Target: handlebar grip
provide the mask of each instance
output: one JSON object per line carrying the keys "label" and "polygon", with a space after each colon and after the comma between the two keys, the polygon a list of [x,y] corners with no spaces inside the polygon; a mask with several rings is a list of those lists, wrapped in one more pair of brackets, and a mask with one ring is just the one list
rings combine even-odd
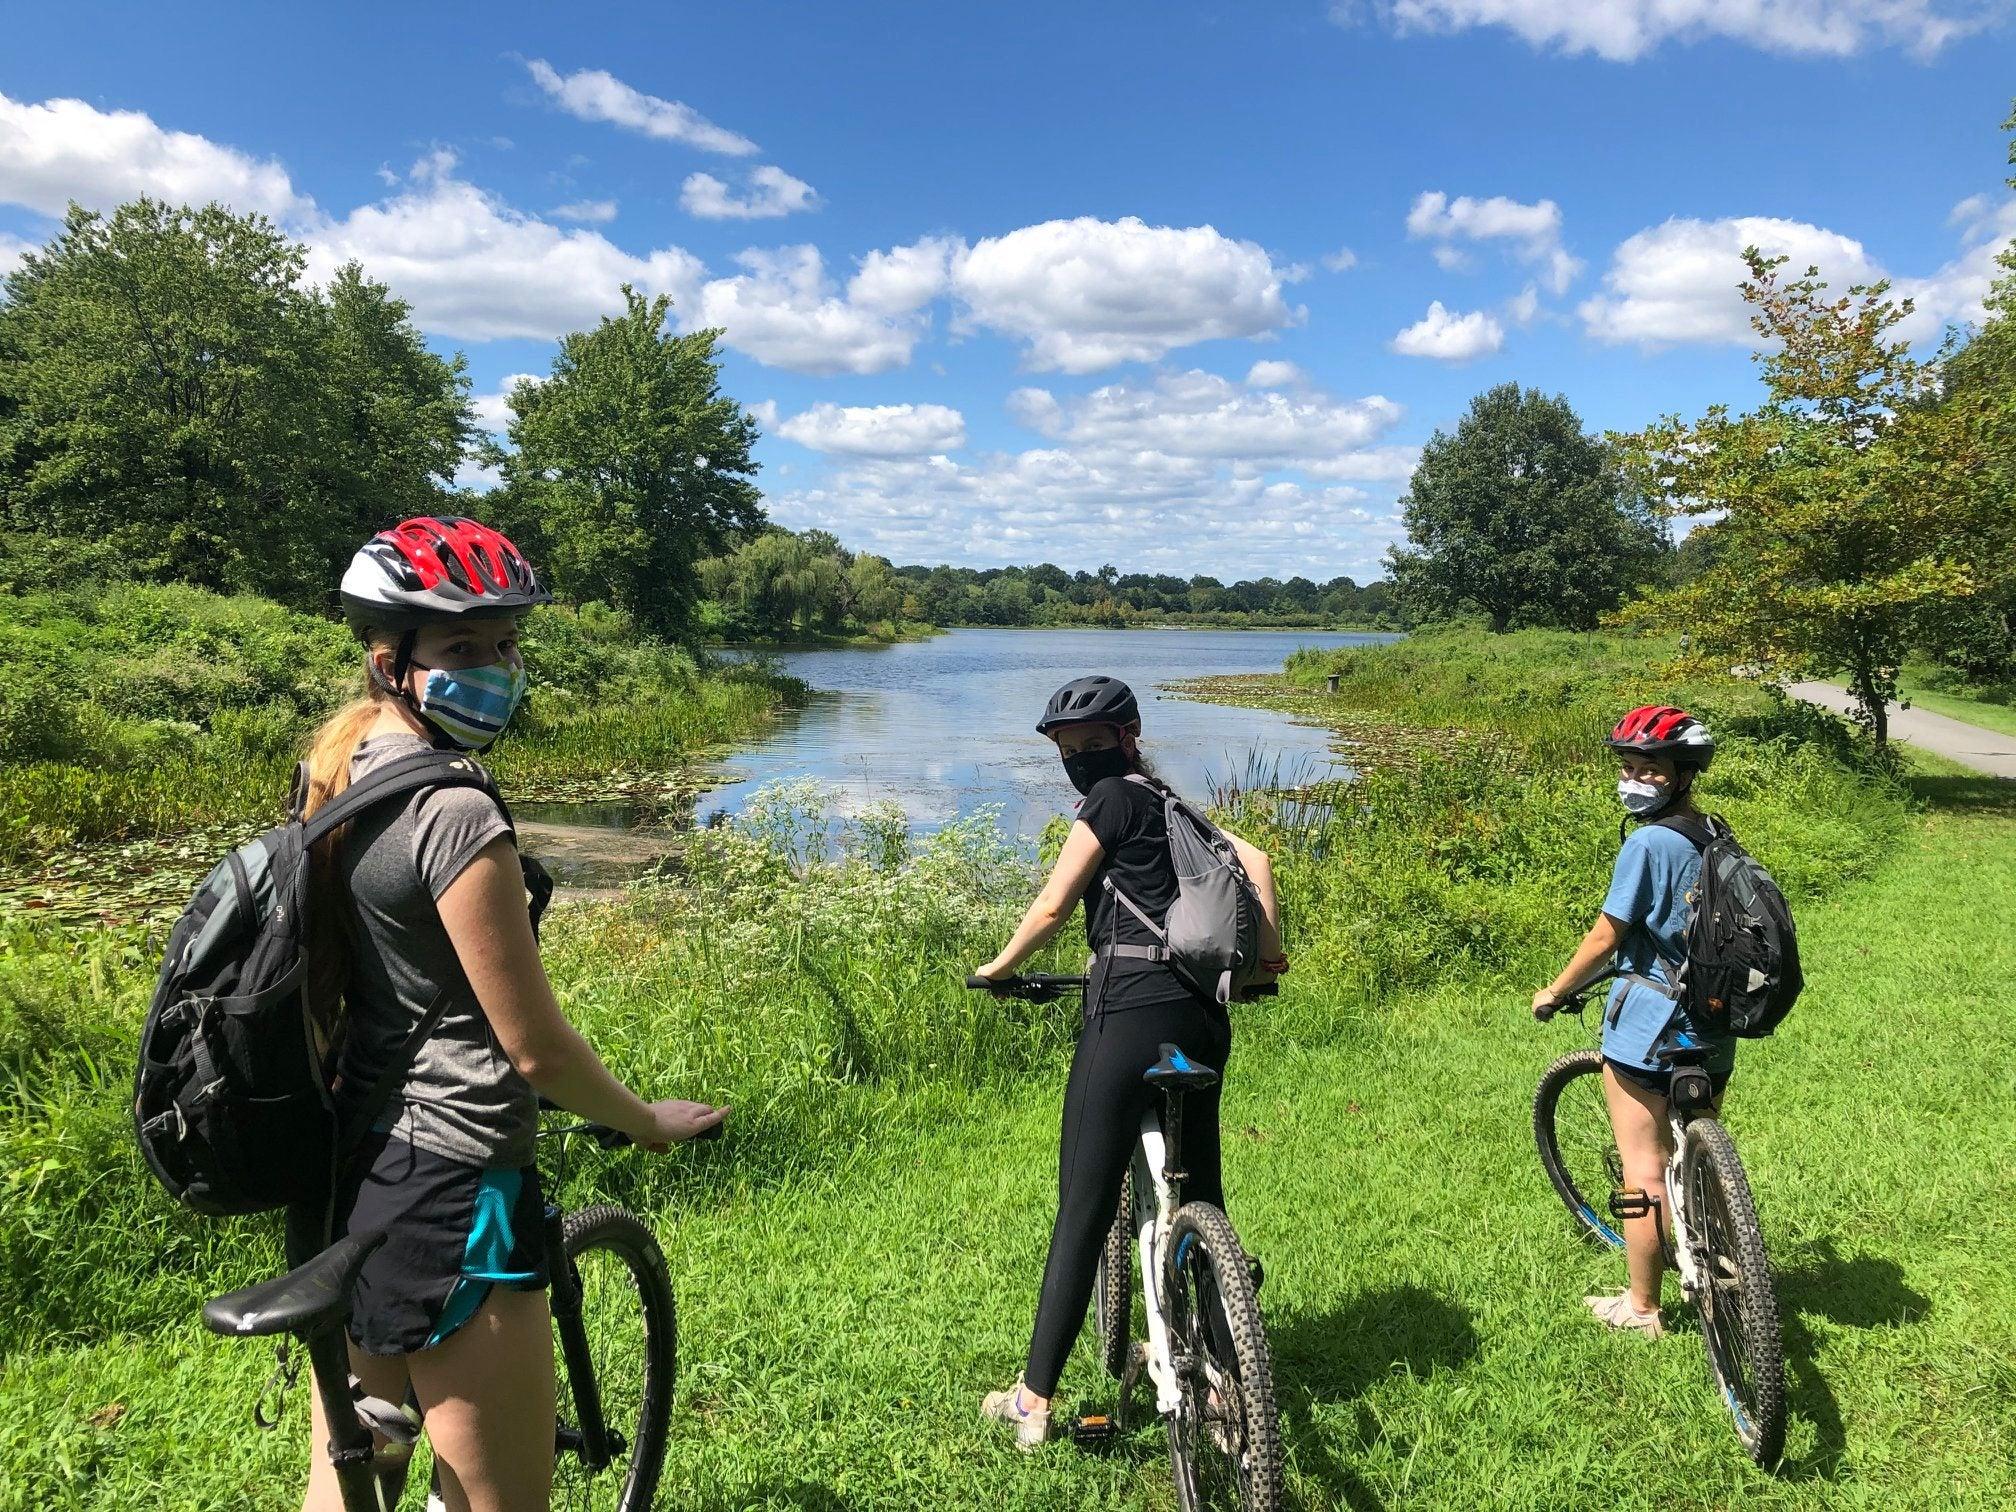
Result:
{"label": "handlebar grip", "polygon": [[966,976],[965,985],[968,989],[981,990],[996,990],[1002,985],[994,980],[976,973]]}

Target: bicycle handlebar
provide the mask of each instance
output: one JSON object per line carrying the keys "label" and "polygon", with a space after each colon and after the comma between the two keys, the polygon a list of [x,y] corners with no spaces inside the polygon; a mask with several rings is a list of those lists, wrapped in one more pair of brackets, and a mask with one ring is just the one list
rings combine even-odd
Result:
{"label": "bicycle handlebar", "polygon": [[1082,975],[1071,976],[1046,973],[1030,973],[993,979],[976,974],[967,976],[966,985],[969,989],[990,991],[996,995],[1014,997],[1033,1002],[1051,1002],[1071,991],[1083,991],[1088,979]]}
{"label": "bicycle handlebar", "polygon": [[1622,971],[1613,969],[1585,983],[1574,992],[1562,998],[1544,1010],[1536,1010],[1536,1016],[1542,1023],[1549,1020],[1557,1013],[1580,1015],[1586,1007],[1589,995],[1596,987],[1621,975]]}

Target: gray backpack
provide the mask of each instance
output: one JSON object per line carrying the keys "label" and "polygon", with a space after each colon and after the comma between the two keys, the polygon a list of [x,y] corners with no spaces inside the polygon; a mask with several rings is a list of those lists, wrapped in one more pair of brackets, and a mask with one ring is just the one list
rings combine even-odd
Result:
{"label": "gray backpack", "polygon": [[1167,963],[1194,991],[1225,1005],[1242,991],[1272,981],[1260,967],[1260,927],[1263,914],[1259,897],[1243,867],[1231,839],[1206,816],[1166,787],[1142,775],[1130,774],[1127,780],[1141,784],[1162,796],[1170,855],[1179,890],[1161,926],[1106,876],[1103,885],[1160,943],[1155,946],[1108,944],[1105,953]]}

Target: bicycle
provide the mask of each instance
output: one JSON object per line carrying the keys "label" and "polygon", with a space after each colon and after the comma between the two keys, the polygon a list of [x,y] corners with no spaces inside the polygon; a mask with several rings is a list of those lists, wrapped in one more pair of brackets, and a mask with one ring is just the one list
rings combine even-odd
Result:
{"label": "bicycle", "polygon": [[[1079,1418],[1073,1436],[1094,1446],[1130,1432],[1135,1394],[1144,1375],[1153,1388],[1156,1412],[1168,1425],[1168,1446],[1179,1505],[1187,1512],[1230,1503],[1252,1512],[1270,1512],[1282,1504],[1284,1473],[1279,1417],[1253,1270],[1229,1219],[1215,1204],[1183,1201],[1182,1134],[1185,1096],[1218,1084],[1218,1071],[1193,1061],[1175,1044],[1162,1044],[1160,1060],[1143,1077],[1162,1094],[1162,1108],[1144,1111],[1138,1140],[1094,1281],[1095,1327],[1101,1364],[1121,1385],[1112,1418]],[[1030,974],[996,980],[975,976],[966,985],[1033,1002],[1048,1002],[1085,987],[1086,977]],[[1133,1261],[1138,1257],[1147,1337],[1131,1341]]]}
{"label": "bicycle", "polygon": [[[546,1254],[553,1258],[550,1302],[556,1345],[555,1506],[644,1512],[652,1506],[663,1465],[676,1372],[676,1305],[662,1250],[647,1225],[626,1210],[602,1203],[565,1214],[549,1201],[544,1214]],[[390,1512],[405,1491],[409,1450],[423,1429],[418,1407],[368,1396],[350,1372],[346,1332],[354,1286],[366,1260],[388,1236],[377,1229],[348,1235],[284,1275],[212,1299],[202,1307],[203,1322],[212,1332],[238,1339],[280,1336],[276,1368],[253,1411],[258,1427],[277,1428],[283,1395],[299,1376],[298,1348],[307,1355],[330,1435],[328,1448],[346,1512]],[[578,1123],[540,1131],[560,1149],[552,1192],[564,1182],[566,1141],[575,1136],[590,1138],[607,1151],[630,1145],[630,1137],[602,1125]],[[373,1429],[403,1451],[382,1456],[374,1449]],[[720,1137],[718,1123],[698,1137]]]}
{"label": "bicycle", "polygon": [[[1671,1222],[1657,1225],[1662,1252],[1700,1318],[1710,1369],[1747,1455],[1760,1466],[1774,1465],[1782,1454],[1786,1422],[1783,1350],[1778,1307],[1752,1194],[1731,1135],[1718,1118],[1704,1048],[1683,1033],[1658,1058],[1671,1077],[1667,1108],[1671,1150],[1665,1172]],[[1534,1132],[1544,1170],[1584,1236],[1611,1249],[1622,1249],[1624,1236],[1598,1213],[1592,1198],[1603,1182],[1611,1218],[1661,1217],[1658,1200],[1625,1185],[1602,1087],[1602,1055],[1593,1047],[1564,1055],[1543,1073],[1533,1104]],[[1591,989],[1618,974],[1612,971],[1554,1005],[1554,1012],[1581,1014]]]}

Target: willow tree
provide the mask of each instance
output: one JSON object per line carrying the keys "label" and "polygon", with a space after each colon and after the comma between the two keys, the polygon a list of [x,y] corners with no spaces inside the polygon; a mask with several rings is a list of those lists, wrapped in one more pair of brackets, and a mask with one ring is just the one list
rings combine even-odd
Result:
{"label": "willow tree", "polygon": [[1791,280],[1780,275],[1786,259],[1744,250],[1750,277],[1740,286],[1764,346],[1757,355],[1766,391],[1763,405],[1739,416],[1718,405],[1690,423],[1673,416],[1622,442],[1633,472],[1669,515],[1705,520],[1714,549],[1700,554],[1705,565],[1686,582],[1634,605],[1627,618],[1689,633],[1692,661],[1707,666],[1753,665],[1769,676],[1844,676],[1879,750],[1888,744],[1887,704],[1896,696],[1898,667],[1929,617],[1975,593],[1988,576],[1994,492],[1983,486],[1983,433],[1941,411],[1934,365],[1915,359],[1894,329],[1913,309],[1879,282],[1832,296],[1814,268]]}

